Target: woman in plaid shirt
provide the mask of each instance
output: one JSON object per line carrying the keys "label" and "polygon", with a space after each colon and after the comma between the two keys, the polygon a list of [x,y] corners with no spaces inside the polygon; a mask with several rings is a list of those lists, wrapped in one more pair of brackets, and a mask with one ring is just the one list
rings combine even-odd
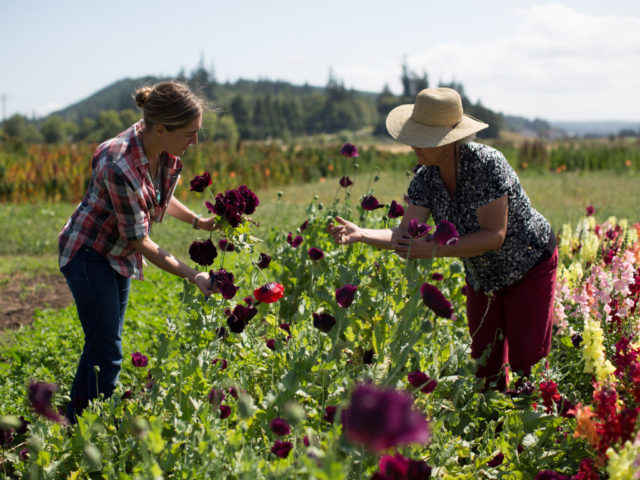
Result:
{"label": "woman in plaid shirt", "polygon": [[85,337],[85,343],[70,395],[72,399],[67,408],[67,417],[73,423],[90,399],[96,398],[95,372],[98,372],[98,392],[106,398],[111,396],[116,386],[123,358],[121,339],[131,278],[143,280],[143,256],[157,266],[197,285],[204,295],[210,295],[208,274],[193,269],[153,242],[149,236],[153,222],[160,223],[166,213],[195,227],[209,231],[214,228],[214,217],[203,219],[172,196],[183,166],[180,158],[189,146],[198,142],[197,133],[201,126],[205,104],[184,85],[176,82],[164,82],[151,87],[144,87],[136,93],[136,105],[144,111],[144,119],[98,147],[92,161],[92,176],[85,196],[59,235],[59,265],[74,296]]}

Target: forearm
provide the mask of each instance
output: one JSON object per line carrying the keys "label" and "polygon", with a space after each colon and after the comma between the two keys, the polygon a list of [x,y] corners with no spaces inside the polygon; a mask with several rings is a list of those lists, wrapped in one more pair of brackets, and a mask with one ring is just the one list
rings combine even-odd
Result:
{"label": "forearm", "polygon": [[382,249],[393,249],[394,240],[407,234],[406,230],[401,227],[395,227],[397,228],[377,229],[361,229],[361,242]]}
{"label": "forearm", "polygon": [[137,251],[152,263],[163,270],[182,278],[184,278],[193,283],[195,277],[199,272],[173,256],[154,242],[147,236],[143,239],[132,242]]}
{"label": "forearm", "polygon": [[174,197],[171,202],[166,212],[171,216],[188,224],[192,225],[194,220],[197,216],[196,214]]}
{"label": "forearm", "polygon": [[461,258],[479,256],[491,250],[496,250],[501,248],[504,242],[504,236],[499,232],[494,232],[487,230],[480,230],[480,231],[460,237],[458,241],[455,245],[451,245],[437,246],[435,252],[435,257],[456,257]]}

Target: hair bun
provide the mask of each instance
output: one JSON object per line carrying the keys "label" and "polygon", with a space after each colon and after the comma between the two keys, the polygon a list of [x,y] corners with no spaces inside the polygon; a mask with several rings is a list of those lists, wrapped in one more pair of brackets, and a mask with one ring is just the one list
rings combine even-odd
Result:
{"label": "hair bun", "polygon": [[153,89],[152,88],[147,86],[148,87],[142,87],[141,89],[137,90],[135,100],[137,106],[142,109],[145,102],[151,93]]}

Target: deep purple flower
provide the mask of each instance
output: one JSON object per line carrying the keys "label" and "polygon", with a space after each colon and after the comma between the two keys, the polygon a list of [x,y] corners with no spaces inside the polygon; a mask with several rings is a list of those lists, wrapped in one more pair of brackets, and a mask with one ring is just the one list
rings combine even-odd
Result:
{"label": "deep purple flower", "polygon": [[293,447],[292,442],[286,441],[276,440],[274,444],[271,449],[271,452],[275,455],[281,458],[287,458],[289,454]]}
{"label": "deep purple flower", "polygon": [[461,287],[461,293],[463,296],[467,296],[467,289],[466,285],[465,285]]}
{"label": "deep purple flower", "polygon": [[424,373],[419,370],[417,370],[408,374],[408,381],[414,388],[419,389],[423,393],[428,394],[434,391],[437,385],[437,381],[431,378]]}
{"label": "deep purple flower", "polygon": [[28,398],[33,409],[36,413],[58,423],[66,424],[66,418],[60,416],[50,403],[54,393],[58,390],[58,386],[56,384],[41,382],[35,382],[31,381],[28,388]]}
{"label": "deep purple flower", "polygon": [[502,453],[498,453],[493,459],[487,462],[487,466],[492,467],[496,467],[502,464],[504,460],[504,454]]}
{"label": "deep purple flower", "polygon": [[409,459],[409,467],[407,477],[407,479],[418,480],[429,480],[431,477],[431,473],[432,469],[425,461],[419,460],[415,460]]}
{"label": "deep purple flower", "polygon": [[373,363],[374,350],[372,349],[368,349],[370,350],[365,351],[363,357],[363,363],[367,365],[372,365]]}
{"label": "deep purple flower", "polygon": [[266,303],[270,304],[276,302],[284,296],[284,286],[275,282],[270,282],[254,290],[254,296],[259,302]]}
{"label": "deep purple flower", "polygon": [[305,447],[309,447],[310,444],[309,439],[307,435],[306,434],[303,438],[303,443]]}
{"label": "deep purple flower", "polygon": [[250,296],[245,296],[243,300],[247,306],[253,306],[254,298]]}
{"label": "deep purple flower", "polygon": [[292,241],[292,234],[290,231],[287,238],[287,243],[293,247],[296,248],[300,246],[303,242],[303,238],[300,235],[296,236]]}
{"label": "deep purple flower", "polygon": [[226,396],[223,389],[218,389],[214,388],[213,387],[208,395],[209,404],[214,405],[214,407],[219,405],[225,400]]}
{"label": "deep purple flower", "polygon": [[228,390],[229,393],[233,398],[238,399],[238,391],[236,387],[235,386],[231,386]]}
{"label": "deep purple flower", "polygon": [[569,413],[570,410],[575,410],[575,405],[565,398],[559,399],[554,399],[557,409],[558,415],[565,418],[575,418],[575,415],[573,413]]}
{"label": "deep purple flower", "polygon": [[233,283],[229,282],[224,282],[220,288],[220,292],[221,292],[223,298],[230,300],[234,298],[236,294],[240,287],[234,285]]}
{"label": "deep purple flower", "polygon": [[359,155],[356,146],[350,143],[345,143],[342,147],[340,151],[340,153],[344,156],[349,158],[358,157]]}
{"label": "deep purple flower", "polygon": [[571,341],[574,347],[576,348],[580,348],[582,343],[583,339],[582,335],[579,333],[575,333],[575,334],[571,336]]}
{"label": "deep purple flower", "polygon": [[352,442],[364,444],[368,448],[376,452],[401,444],[415,443],[424,444],[428,443],[430,436],[427,420],[419,413],[412,409],[412,399],[410,395],[392,390],[382,390],[370,385],[359,385],[354,390],[351,397],[351,403],[348,409],[344,410],[343,421],[347,438]]}
{"label": "deep purple flower", "polygon": [[409,237],[414,239],[423,237],[431,231],[432,227],[424,223],[419,223],[415,218],[410,221],[408,228]]}
{"label": "deep purple flower", "polygon": [[348,308],[352,303],[354,299],[356,291],[358,287],[350,284],[347,284],[335,290],[336,300],[340,307],[344,308]]}
{"label": "deep purple flower", "polygon": [[346,188],[352,185],[353,185],[353,183],[348,176],[344,176],[340,179],[339,183],[341,187]]}
{"label": "deep purple flower", "polygon": [[379,465],[380,473],[386,477],[392,479],[400,479],[404,480],[408,478],[409,463],[409,459],[397,453],[395,456],[387,455],[380,456]]}
{"label": "deep purple flower", "polygon": [[20,421],[22,422],[20,427],[15,430],[16,434],[21,435],[27,433],[28,429],[28,426],[32,423],[26,420],[25,420],[23,416],[19,416]]}
{"label": "deep purple flower", "polygon": [[364,197],[361,203],[361,207],[366,211],[372,211],[377,209],[384,208],[385,204],[379,204],[378,200],[373,196],[368,195]]}
{"label": "deep purple flower", "polygon": [[223,238],[219,240],[219,246],[222,251],[231,252],[235,251],[234,250],[234,245],[227,240],[229,239]]}
{"label": "deep purple flower", "polygon": [[313,312],[313,327],[325,333],[327,333],[336,325],[336,321],[334,317],[327,313],[318,314]]}
{"label": "deep purple flower", "polygon": [[442,281],[444,278],[442,274],[437,272],[435,273],[433,273],[431,277],[432,279],[433,280],[438,281]]}
{"label": "deep purple flower", "polygon": [[205,240],[204,242],[194,241],[189,249],[189,255],[191,259],[196,263],[203,266],[208,266],[212,265],[214,260],[218,255],[217,250],[210,239]]}
{"label": "deep purple flower", "polygon": [[210,289],[214,291],[214,293],[221,293],[221,288],[224,283],[233,283],[235,279],[234,274],[225,270],[226,269],[222,268],[216,271],[211,270],[209,274],[210,276]]}
{"label": "deep purple flower", "polygon": [[522,454],[524,451],[524,447],[520,444],[518,444],[517,449],[518,454]]}
{"label": "deep purple flower", "polygon": [[564,475],[554,471],[540,471],[536,476],[534,480],[571,480],[572,477]]}
{"label": "deep purple flower", "polygon": [[264,269],[268,268],[272,257],[264,253],[260,253],[260,257],[259,261],[257,265],[260,269]]}
{"label": "deep purple flower", "polygon": [[255,307],[251,306],[249,307],[239,304],[234,307],[233,311],[227,317],[227,323],[231,331],[238,334],[243,332],[245,327],[249,322],[252,319],[257,315],[258,311]]}
{"label": "deep purple flower", "polygon": [[225,327],[219,327],[215,329],[215,332],[218,337],[219,338],[223,339],[226,338],[227,334],[226,329]]}
{"label": "deep purple flower", "polygon": [[0,447],[5,448],[7,448],[13,443],[14,439],[13,435],[14,431],[13,429],[8,429],[10,430],[0,430]]}
{"label": "deep purple flower", "polygon": [[404,213],[404,209],[402,205],[400,205],[394,200],[393,200],[390,205],[389,209],[388,214],[387,214],[390,219],[393,219],[403,217]]}
{"label": "deep purple flower", "polygon": [[333,424],[334,422],[335,416],[337,409],[337,407],[333,406],[328,406],[325,408],[325,412],[322,419],[329,423]]}
{"label": "deep purple flower", "polygon": [[121,400],[126,400],[131,398],[132,396],[132,391],[130,390],[126,390],[121,397]]}
{"label": "deep purple flower", "polygon": [[229,406],[225,405],[221,405],[219,406],[220,414],[219,419],[224,419],[228,418],[231,414],[231,409]]}
{"label": "deep purple flower", "polygon": [[457,231],[454,225],[446,220],[442,219],[436,228],[434,234],[429,237],[429,240],[433,241],[437,244],[442,246],[447,245],[455,245],[458,241],[459,236]]}
{"label": "deep purple flower", "polygon": [[595,213],[595,207],[592,205],[590,205],[586,207],[586,216],[593,216]]}
{"label": "deep purple flower", "polygon": [[206,187],[212,184],[211,176],[208,172],[204,172],[201,176],[196,175],[190,182],[190,191],[194,191],[200,193],[204,191]]}
{"label": "deep purple flower", "polygon": [[279,325],[279,329],[280,328],[285,331],[290,335],[291,333],[291,325],[287,323],[283,323]]}
{"label": "deep purple flower", "polygon": [[282,418],[276,417],[271,421],[269,426],[271,430],[275,435],[280,436],[285,436],[290,434],[291,430],[290,426],[288,422]]}
{"label": "deep purple flower", "polygon": [[422,285],[420,289],[424,304],[434,312],[438,316],[442,318],[451,319],[453,312],[453,306],[444,296],[436,286],[426,283]]}
{"label": "deep purple flower", "polygon": [[245,201],[245,207],[243,213],[249,215],[253,214],[260,203],[258,197],[248,188],[244,185],[241,185],[238,189],[238,191],[243,197]]}
{"label": "deep purple flower", "polygon": [[148,364],[148,357],[147,357],[139,352],[136,352],[131,354],[132,360],[132,365],[135,367],[139,368],[146,367]]}
{"label": "deep purple flower", "polygon": [[151,374],[150,370],[148,370],[147,380],[148,380],[145,385],[145,386],[147,390],[151,390],[155,384],[154,380]]}
{"label": "deep purple flower", "polygon": [[301,232],[304,232],[308,227],[309,221],[308,219],[299,227]]}
{"label": "deep purple flower", "polygon": [[325,257],[324,256],[324,252],[320,249],[315,247],[313,247],[308,250],[308,254],[312,261],[316,261],[320,260]]}
{"label": "deep purple flower", "polygon": [[268,339],[266,343],[267,348],[273,351],[277,350],[276,349],[275,339]]}
{"label": "deep purple flower", "polygon": [[225,359],[221,359],[217,358],[213,360],[211,364],[214,365],[216,365],[219,361],[220,363],[220,371],[224,370],[226,369],[228,365],[228,361]]}
{"label": "deep purple flower", "polygon": [[25,448],[20,451],[20,456],[23,461],[27,461],[29,458],[29,450]]}

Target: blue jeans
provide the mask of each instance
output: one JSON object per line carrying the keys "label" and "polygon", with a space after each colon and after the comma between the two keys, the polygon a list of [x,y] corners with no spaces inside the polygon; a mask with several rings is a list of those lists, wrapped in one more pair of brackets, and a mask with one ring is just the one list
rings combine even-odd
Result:
{"label": "blue jeans", "polygon": [[[65,277],[73,295],[84,334],[84,345],[70,395],[71,399],[67,407],[66,416],[72,424],[76,424],[76,418],[88,404],[89,400],[94,399],[101,393],[106,399],[113,394],[120,374],[123,356],[121,339],[131,280],[115,271],[107,259],[91,247],[83,246],[65,266],[60,269]],[[100,367],[96,379],[95,366]]]}

